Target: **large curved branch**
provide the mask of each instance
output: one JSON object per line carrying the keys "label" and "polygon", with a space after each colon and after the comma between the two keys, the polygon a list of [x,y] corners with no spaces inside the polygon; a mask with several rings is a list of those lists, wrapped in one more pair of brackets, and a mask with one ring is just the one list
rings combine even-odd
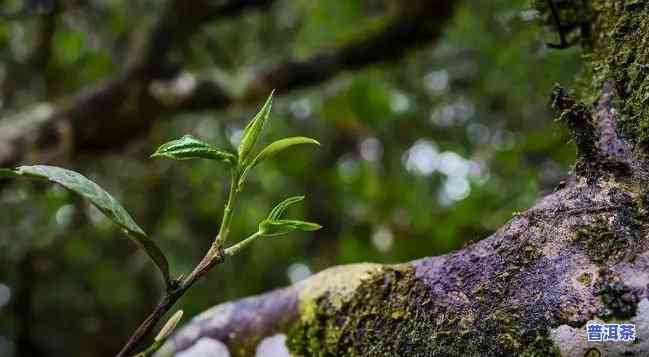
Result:
{"label": "large curved branch", "polygon": [[[607,343],[592,344],[585,341],[585,324],[611,319],[636,324],[638,337],[649,335],[649,305],[647,284],[649,280],[649,240],[644,231],[628,226],[629,210],[640,197],[621,196],[606,187],[577,184],[546,197],[533,209],[515,218],[494,235],[461,251],[441,257],[432,257],[396,266],[366,265],[343,266],[325,271],[297,285],[260,296],[218,306],[198,316],[176,334],[164,347],[158,356],[228,356],[249,356],[271,339],[283,338],[285,353],[273,356],[289,356],[287,347],[294,355],[425,356],[559,356],[585,356],[595,346],[603,355],[646,354],[649,347],[643,338],[636,344]],[[619,247],[609,246],[605,239],[619,239]],[[581,207],[586,202],[602,206],[594,210]],[[285,319],[278,324],[278,315]]]}
{"label": "large curved branch", "polygon": [[[406,51],[429,43],[438,37],[446,20],[451,16],[453,1],[413,0],[407,10],[396,15],[384,27],[361,40],[320,52],[305,60],[291,61],[258,70],[240,98],[233,98],[217,82],[201,81],[170,100],[152,94],[151,83],[165,72],[160,63],[154,60],[160,52],[165,52],[169,43],[169,28],[174,28],[173,21],[161,21],[153,38],[145,53],[129,68],[114,78],[57,104],[44,104],[5,119],[0,124],[0,166],[12,166],[21,161],[37,159],[41,161],[58,159],[65,153],[74,156],[76,152],[116,147],[146,131],[156,119],[163,115],[190,110],[225,108],[236,100],[252,100],[266,95],[273,87],[283,92],[322,82],[343,71],[350,70],[402,57]],[[233,13],[245,7],[224,6],[219,13],[212,12],[200,19]],[[267,5],[269,1],[234,1],[257,6]],[[182,38],[182,34],[191,32],[193,26],[174,33],[173,38]],[[67,146],[58,151],[52,149],[60,146],[68,142]],[[49,151],[55,155],[44,156]],[[169,11],[190,11],[174,9]]]}
{"label": "large curved branch", "polygon": [[[592,53],[588,56],[591,82],[581,97],[594,103],[581,103],[559,87],[554,92],[553,105],[559,112],[559,119],[568,126],[578,154],[573,177],[563,188],[541,199],[532,209],[517,215],[493,235],[462,250],[443,256],[426,258],[396,266],[359,265],[328,270],[283,291],[247,300],[247,304],[231,303],[239,309],[216,308],[190,323],[176,334],[159,353],[164,356],[176,353],[180,356],[247,356],[263,346],[270,334],[282,334],[285,339],[283,355],[322,356],[649,356],[649,190],[646,184],[649,177],[649,112],[646,105],[648,91],[646,75],[649,5],[641,1],[623,6],[613,0],[597,0],[588,10],[592,25]],[[235,332],[240,316],[264,312],[253,308],[259,304],[272,305],[272,300],[279,306],[289,306],[284,311],[294,322],[273,329],[240,331],[237,340],[223,338],[225,332]],[[627,341],[587,342],[586,325],[610,323],[634,324],[636,334]],[[255,317],[260,324],[272,325],[272,321],[262,315]],[[563,5],[572,6],[584,3],[567,1]],[[293,302],[297,299],[297,314]]]}
{"label": "large curved branch", "polygon": [[[559,90],[554,102],[575,138],[579,153],[575,176],[565,187],[541,199],[533,208],[516,216],[493,235],[464,249],[444,256],[432,257],[394,266],[360,264],[329,269],[293,286],[263,295],[218,306],[192,320],[168,341],[157,356],[249,356],[272,345],[276,356],[596,356],[647,355],[649,348],[649,219],[647,213],[649,160],[638,145],[621,135],[618,123],[623,119],[615,106],[619,102],[612,82],[605,82],[599,100],[590,111]],[[587,342],[585,328],[588,323],[611,321],[635,325],[637,338],[627,342]]]}

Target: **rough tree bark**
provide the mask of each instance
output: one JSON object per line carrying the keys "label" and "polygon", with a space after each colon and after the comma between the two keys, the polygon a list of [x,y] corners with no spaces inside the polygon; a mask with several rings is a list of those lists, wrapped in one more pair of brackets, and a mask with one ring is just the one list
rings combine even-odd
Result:
{"label": "rough tree bark", "polygon": [[[570,130],[579,152],[574,171],[563,187],[540,199],[534,207],[516,216],[493,235],[460,251],[393,266],[362,264],[332,268],[295,285],[255,297],[220,305],[198,316],[174,336],[158,354],[165,356],[177,353],[186,356],[234,355],[254,355],[256,349],[275,347],[287,355],[321,356],[586,356],[649,355],[649,245],[647,208],[649,197],[646,184],[649,173],[649,83],[647,65],[649,58],[649,6],[645,0],[593,0],[587,3],[580,0],[566,0],[561,3],[587,4],[580,17],[587,19],[589,30],[582,28],[583,40],[588,43],[587,68],[581,76],[582,85],[573,98],[561,89],[554,90],[553,103]],[[639,338],[633,343],[585,343],[584,326],[594,320],[635,322]]]}

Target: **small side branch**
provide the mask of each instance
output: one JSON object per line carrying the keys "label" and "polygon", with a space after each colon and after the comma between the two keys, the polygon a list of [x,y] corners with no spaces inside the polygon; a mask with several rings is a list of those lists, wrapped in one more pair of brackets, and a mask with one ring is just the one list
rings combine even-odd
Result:
{"label": "small side branch", "polygon": [[124,357],[129,356],[140,343],[150,334],[157,324],[162,318],[187,291],[192,285],[206,274],[215,266],[223,262],[224,255],[222,250],[217,245],[216,249],[210,249],[203,259],[187,277],[181,280],[177,288],[166,292],[163,298],[149,315],[140,325],[135,331],[121,350],[115,357]]}

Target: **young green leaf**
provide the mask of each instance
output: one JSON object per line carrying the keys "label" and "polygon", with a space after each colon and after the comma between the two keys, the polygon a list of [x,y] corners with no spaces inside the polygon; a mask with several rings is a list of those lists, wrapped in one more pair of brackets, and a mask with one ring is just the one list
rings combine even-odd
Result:
{"label": "young green leaf", "polygon": [[225,162],[231,164],[236,164],[237,159],[234,154],[217,149],[210,145],[190,135],[185,135],[182,138],[168,142],[160,146],[151,157],[164,157],[176,160],[185,160],[197,158],[201,158]]}
{"label": "young green leaf", "polygon": [[289,224],[291,224],[297,229],[303,231],[316,231],[322,228],[322,226],[316,223],[303,221],[299,220],[282,220],[279,222],[285,222]]}
{"label": "young green leaf", "polygon": [[322,228],[319,224],[297,220],[268,220],[268,219],[261,222],[259,226],[259,231],[262,235],[267,236],[276,236],[285,234],[295,230],[308,231],[314,231],[318,230]]}
{"label": "young green leaf", "polygon": [[275,220],[279,219],[284,212],[289,206],[302,201],[306,197],[302,196],[294,196],[284,200],[278,204],[272,209],[267,218],[269,220]]}
{"label": "young green leaf", "polygon": [[250,153],[254,148],[257,141],[260,135],[264,125],[270,114],[272,106],[274,90],[269,96],[263,107],[247,125],[244,130],[244,134],[238,149],[238,156],[240,164],[244,164]]}
{"label": "young green leaf", "polygon": [[268,220],[264,220],[259,224],[258,231],[264,236],[273,236],[284,235],[296,229],[292,224],[284,224],[278,221]]}
{"label": "young green leaf", "polygon": [[282,139],[274,142],[269,145],[260,152],[249,166],[251,168],[268,158],[292,146],[304,144],[309,144],[320,145],[320,143],[314,139],[305,137],[291,137],[289,138]]}
{"label": "young green leaf", "polygon": [[286,209],[290,206],[303,200],[305,196],[296,196],[285,199],[274,207],[269,214],[268,217],[259,224],[259,233],[265,236],[275,236],[285,234],[294,230],[310,231],[314,231],[323,227],[315,223],[308,222],[297,220],[284,220],[280,219]]}
{"label": "young green leaf", "polygon": [[[109,194],[98,185],[77,172],[57,167],[44,165],[37,165],[35,166],[22,166],[13,171],[15,176],[21,176],[38,179],[44,179],[59,184],[69,190],[87,199],[110,219],[124,229],[128,236],[132,238],[136,244],[144,250],[159,268],[168,284],[171,281],[169,273],[168,263],[165,256],[157,246],[135,222],[123,207]],[[2,170],[6,175],[6,170]]]}

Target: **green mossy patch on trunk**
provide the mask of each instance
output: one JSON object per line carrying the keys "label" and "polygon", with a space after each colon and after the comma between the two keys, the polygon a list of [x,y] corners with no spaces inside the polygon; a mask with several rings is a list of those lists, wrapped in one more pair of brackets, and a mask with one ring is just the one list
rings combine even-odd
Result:
{"label": "green mossy patch on trunk", "polygon": [[646,148],[649,143],[649,77],[649,20],[649,7],[646,0],[624,0],[620,1],[600,0],[593,0],[590,5],[593,15],[593,24],[595,36],[593,52],[586,57],[590,69],[587,74],[591,84],[589,91],[582,93],[591,98],[596,98],[605,81],[613,80],[617,95],[616,107],[621,111],[620,126],[621,132],[635,142]]}
{"label": "green mossy patch on trunk", "polygon": [[[506,355],[527,356],[555,356],[559,353],[550,339],[546,328],[530,331],[523,322],[526,317],[509,307],[503,306],[487,307],[482,305],[489,302],[478,302],[456,305],[465,307],[458,309],[453,306],[447,309],[437,311],[428,287],[416,277],[413,268],[409,267],[385,268],[363,281],[350,298],[341,305],[332,304],[327,294],[304,304],[312,304],[307,310],[312,311],[289,331],[287,344],[293,354],[303,356],[494,356]],[[468,299],[462,292],[448,292],[446,299]],[[488,311],[477,316],[477,311]],[[473,309],[470,305],[480,305]]]}
{"label": "green mossy patch on trunk", "polygon": [[[612,81],[616,90],[615,105],[620,111],[620,131],[627,137],[645,148],[649,147],[649,71],[649,3],[645,0],[567,0],[563,1],[551,0],[536,0],[536,7],[540,12],[542,23],[551,29],[558,38],[559,31],[550,10],[549,1],[553,1],[558,10],[563,26],[581,24],[582,30],[577,33],[581,38],[585,68],[578,77],[576,95],[578,100],[592,106],[600,99],[605,82]],[[567,35],[575,36],[575,32]]]}
{"label": "green mossy patch on trunk", "polygon": [[626,250],[628,242],[625,238],[618,235],[609,228],[607,222],[601,218],[592,224],[578,229],[574,236],[572,237],[572,241],[584,251],[593,262],[601,264],[618,255]]}

